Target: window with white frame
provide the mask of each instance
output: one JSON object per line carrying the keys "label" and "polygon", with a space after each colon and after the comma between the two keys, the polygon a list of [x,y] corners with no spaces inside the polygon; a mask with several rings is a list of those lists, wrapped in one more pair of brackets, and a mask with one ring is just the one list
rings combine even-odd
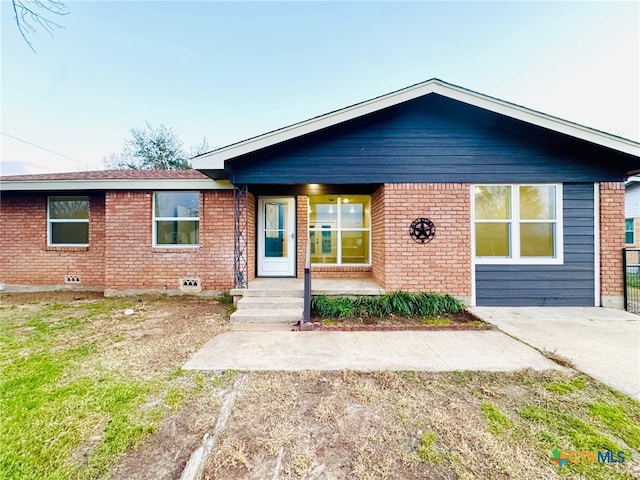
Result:
{"label": "window with white frame", "polygon": [[371,197],[367,195],[318,195],[309,197],[309,237],[311,262],[317,264],[352,265],[370,265],[371,215]]}
{"label": "window with white frame", "polygon": [[561,263],[563,255],[562,240],[562,186],[558,184],[534,184],[528,185],[514,184],[502,185],[474,185],[473,190],[474,209],[473,207],[475,254],[476,263]]}
{"label": "window with white frame", "polygon": [[625,243],[628,244],[634,244],[635,239],[634,238],[634,219],[632,218],[630,219],[626,219],[625,222]]}
{"label": "window with white frame", "polygon": [[89,246],[89,198],[86,196],[52,196],[48,198],[48,245],[53,246]]}
{"label": "window with white frame", "polygon": [[153,199],[153,226],[154,246],[171,247],[171,246],[190,247],[199,246],[199,192],[162,192],[154,192]]}

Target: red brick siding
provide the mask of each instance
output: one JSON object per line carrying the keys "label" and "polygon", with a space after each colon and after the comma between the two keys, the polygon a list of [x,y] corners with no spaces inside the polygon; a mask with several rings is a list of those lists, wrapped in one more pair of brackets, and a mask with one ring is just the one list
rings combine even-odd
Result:
{"label": "red brick siding", "polygon": [[386,278],[385,271],[385,263],[386,259],[385,250],[385,220],[386,216],[385,207],[385,187],[381,186],[373,193],[371,201],[371,246],[372,278],[379,284],[384,286]]}
{"label": "red brick siding", "polygon": [[623,296],[622,250],[625,238],[624,229],[624,184],[620,182],[602,182],[600,186],[600,267],[601,295],[606,296]]}
{"label": "red brick siding", "polygon": [[328,279],[344,279],[367,278],[372,278],[372,267],[363,266],[359,267],[355,266],[350,267],[348,266],[332,266],[314,265],[312,270],[313,274],[313,278]]}
{"label": "red brick siding", "polygon": [[106,197],[106,213],[107,219],[105,260],[107,267],[105,274],[107,288],[118,290],[163,289],[174,290],[178,288],[180,277],[201,277],[202,290],[225,290],[233,288],[233,192],[229,190],[201,192],[200,197],[200,246],[196,248],[180,248],[152,247],[152,192],[107,192]]}
{"label": "red brick siding", "polygon": [[304,278],[304,269],[308,236],[308,197],[306,196],[300,195],[296,197],[297,219],[296,231],[297,247],[297,261],[296,274],[297,278]]}
{"label": "red brick siding", "polygon": [[89,225],[89,247],[47,247],[47,194],[24,194],[3,192],[0,205],[0,282],[8,284],[51,286],[65,284],[64,275],[79,275],[82,282],[78,285],[83,287],[102,288],[104,284],[105,215],[103,194],[90,194]]}
{"label": "red brick siding", "polygon": [[[471,241],[470,188],[469,184],[449,183],[447,184],[385,184],[382,203],[384,207],[384,239],[382,245],[384,249],[384,288],[388,291],[400,290],[413,291],[429,291],[467,297],[471,296]],[[436,236],[429,244],[418,244],[409,236],[409,228],[412,220],[424,216],[434,222],[436,229]],[[381,234],[377,225],[376,235]]]}

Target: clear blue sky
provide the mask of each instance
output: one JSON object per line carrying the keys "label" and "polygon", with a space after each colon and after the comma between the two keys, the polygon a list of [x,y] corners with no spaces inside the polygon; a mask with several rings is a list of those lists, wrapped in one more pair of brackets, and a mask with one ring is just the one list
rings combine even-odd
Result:
{"label": "clear blue sky", "polygon": [[174,128],[187,147],[206,137],[212,147],[218,147],[355,103],[434,77],[572,121],[636,140],[640,139],[640,11],[639,2],[349,2],[72,2],[66,2],[71,13],[58,21],[65,26],[51,37],[42,29],[32,38],[37,54],[30,50],[16,30],[9,0],[1,0],[2,36],[1,131],[77,160],[73,162],[0,134],[2,175],[102,168],[102,157],[120,150],[132,127],[163,123]]}

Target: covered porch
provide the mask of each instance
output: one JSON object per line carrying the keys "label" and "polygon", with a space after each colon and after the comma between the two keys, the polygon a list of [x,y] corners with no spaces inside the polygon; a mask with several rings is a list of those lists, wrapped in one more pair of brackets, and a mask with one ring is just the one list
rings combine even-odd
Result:
{"label": "covered porch", "polygon": [[[382,240],[382,232],[373,225],[373,218],[380,215],[372,201],[376,198],[375,192],[383,190],[379,185],[363,187],[310,184],[300,185],[283,185],[269,189],[256,185],[234,186],[234,290],[262,287],[268,280],[275,290],[279,290],[277,279],[298,279],[301,289],[304,276],[304,265],[308,260],[313,267],[314,295],[320,295],[322,291],[331,291],[335,294],[352,295],[351,290],[362,291],[364,295],[379,293],[380,287],[384,287],[384,280],[375,272],[383,255],[376,255],[376,248]],[[342,284],[343,280],[366,280],[360,283]],[[345,288],[340,292],[336,291],[338,287]],[[335,288],[323,288],[332,284]],[[326,282],[314,283],[322,280],[330,280]],[[256,279],[264,282],[253,283]]]}

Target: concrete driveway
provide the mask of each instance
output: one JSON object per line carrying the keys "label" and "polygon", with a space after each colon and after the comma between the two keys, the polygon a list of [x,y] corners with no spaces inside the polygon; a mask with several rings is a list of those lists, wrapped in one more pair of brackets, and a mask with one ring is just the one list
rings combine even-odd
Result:
{"label": "concrete driveway", "polygon": [[507,334],[541,351],[553,352],[570,360],[576,369],[640,401],[640,316],[619,310],[594,307],[520,307],[516,308],[500,307],[474,307],[469,310],[485,321],[494,325]]}

